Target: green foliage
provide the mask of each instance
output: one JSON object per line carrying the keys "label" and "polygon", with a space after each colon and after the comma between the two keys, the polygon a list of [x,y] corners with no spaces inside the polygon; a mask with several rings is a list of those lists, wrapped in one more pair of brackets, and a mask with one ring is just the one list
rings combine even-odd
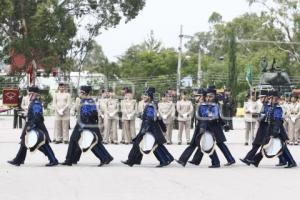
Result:
{"label": "green foliage", "polygon": [[[119,24],[122,17],[127,22],[136,17],[145,4],[145,0],[127,0],[123,1],[109,0],[102,0],[100,1],[92,0],[0,0],[0,48],[5,50],[0,54],[0,58],[10,55],[11,50],[18,52],[24,53],[28,62],[34,59],[48,71],[53,67],[59,67],[64,71],[69,71],[74,64],[79,63],[75,60],[80,59],[80,66],[91,46],[92,41],[101,31]],[[80,33],[84,33],[87,37],[79,37]]]}

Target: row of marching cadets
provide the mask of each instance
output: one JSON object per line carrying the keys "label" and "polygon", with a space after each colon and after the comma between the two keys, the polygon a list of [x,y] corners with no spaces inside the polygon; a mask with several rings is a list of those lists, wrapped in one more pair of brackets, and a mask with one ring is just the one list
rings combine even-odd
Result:
{"label": "row of marching cadets", "polygon": [[285,168],[289,168],[296,167],[297,165],[290,152],[287,146],[288,139],[289,139],[285,129],[283,125],[284,115],[283,109],[279,103],[279,95],[278,91],[262,91],[264,98],[262,110],[259,119],[259,126],[257,130],[256,135],[252,144],[252,148],[243,159],[239,159],[244,163],[248,165],[252,164],[257,167],[258,167],[263,157],[269,158],[278,157],[280,162],[275,166],[285,166]]}
{"label": "row of marching cadets", "polygon": [[163,167],[169,165],[174,159],[172,155],[169,152],[164,145],[166,142],[166,140],[163,133],[166,129],[165,125],[162,120],[158,119],[157,106],[153,103],[154,98],[155,88],[146,88],[143,98],[144,104],[144,110],[141,117],[142,118],[142,122],[140,130],[136,137],[133,140],[133,144],[127,159],[126,161],[121,161],[125,164],[129,166],[137,165],[141,164],[142,159],[144,154],[149,154],[152,150],[153,153],[160,163],[157,167]]}
{"label": "row of marching cadets", "polygon": [[[91,90],[91,86],[81,86],[80,93],[80,100],[77,105],[79,112],[76,125],[70,138],[66,160],[61,164],[70,166],[77,163],[80,159],[81,153],[91,150],[100,161],[99,167],[100,166],[108,164],[113,160],[113,158],[104,147],[102,143],[102,139],[98,125],[98,114],[95,101],[89,96]],[[59,164],[49,144],[51,141],[47,129],[44,124],[43,109],[39,94],[40,92],[39,88],[35,86],[28,87],[28,94],[30,101],[28,109],[27,120],[21,135],[21,139],[20,148],[16,156],[13,160],[8,161],[8,163],[17,166],[24,164],[28,148],[31,152],[38,150],[45,154],[48,158],[50,162],[45,166],[55,166]]]}
{"label": "row of marching cadets", "polygon": [[[216,168],[220,167],[220,161],[216,152],[215,147],[216,145],[224,155],[227,161],[226,166],[230,166],[236,162],[225,143],[226,139],[222,127],[224,123],[221,118],[220,111],[216,96],[216,91],[213,87],[206,90],[199,89],[198,94],[199,102],[196,108],[197,112],[196,118],[198,122],[192,139],[190,143],[177,161],[181,165],[185,166],[192,154],[196,150],[194,156],[190,162],[192,164],[199,165],[204,154],[208,154],[212,162],[211,168]],[[269,93],[269,101],[264,103],[258,130],[250,152],[241,161],[249,165],[251,164],[258,166],[264,156],[269,158],[279,156],[279,166],[286,165],[287,168],[296,167],[297,165],[287,147],[286,142],[288,138],[283,126],[283,111],[278,102],[279,96],[275,90]],[[79,111],[76,125],[70,138],[66,160],[61,164],[69,166],[76,164],[80,159],[82,153],[91,150],[100,162],[99,166],[107,165],[114,159],[103,145],[102,138],[98,124],[98,113],[96,103],[90,96],[91,86],[81,86],[79,98],[75,105]],[[166,130],[166,126],[158,116],[157,106],[153,100],[155,88],[147,88],[143,96],[144,106],[142,117],[142,124],[138,134],[133,140],[133,144],[126,161],[121,161],[126,165],[131,166],[141,164],[144,154],[149,154],[151,151],[160,163],[157,167],[163,167],[169,165],[174,159],[165,146],[166,140],[163,134]],[[29,95],[30,103],[28,109],[27,120],[21,136],[20,148],[15,158],[8,162],[14,165],[19,166],[24,163],[26,156],[27,150],[34,151],[38,150],[45,154],[48,158],[50,162],[45,166],[57,166],[58,162],[49,144],[51,142],[46,128],[44,124],[43,111],[42,105],[39,96],[40,90],[35,86],[29,87]]]}
{"label": "row of marching cadets", "polygon": [[27,116],[27,120],[22,132],[20,139],[21,139],[20,146],[19,150],[16,156],[13,160],[8,161],[8,163],[17,166],[24,164],[27,153],[27,148],[32,152],[38,150],[45,154],[49,158],[49,163],[45,166],[53,166],[58,165],[58,161],[55,156],[49,144],[51,141],[46,127],[44,123],[43,110],[42,104],[39,98],[41,96],[39,95],[40,91],[39,88],[35,86],[28,87],[28,97],[30,102],[28,107]]}
{"label": "row of marching cadets", "polygon": [[216,90],[213,88],[208,88],[207,90],[199,89],[197,95],[199,99],[197,107],[196,114],[197,123],[191,143],[188,146],[177,161],[177,162],[183,166],[185,166],[191,156],[196,149],[196,151],[192,160],[190,163],[195,165],[199,165],[205,152],[207,153],[211,159],[212,164],[209,168],[216,168],[220,167],[220,161],[216,152],[214,148],[216,144],[224,155],[228,163],[225,164],[225,166],[229,166],[235,163],[235,159],[234,159],[225,143],[226,139],[225,135],[222,128],[224,122],[221,119],[219,106],[217,102],[216,94]]}

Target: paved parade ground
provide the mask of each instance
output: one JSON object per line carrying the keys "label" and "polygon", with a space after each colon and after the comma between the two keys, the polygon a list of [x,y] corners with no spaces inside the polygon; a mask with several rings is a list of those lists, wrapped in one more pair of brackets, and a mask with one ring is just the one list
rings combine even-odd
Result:
{"label": "paved parade ground", "polygon": [[[218,169],[209,169],[210,161],[206,155],[200,166],[188,165],[184,168],[175,162],[164,168],[155,168],[158,162],[153,155],[145,156],[141,166],[129,167],[119,162],[126,159],[131,145],[106,145],[107,149],[113,155],[114,160],[109,166],[97,167],[99,160],[90,152],[83,154],[79,164],[71,167],[61,166],[49,168],[43,166],[49,161],[42,153],[28,153],[25,165],[18,167],[9,165],[6,161],[14,158],[19,147],[19,141],[20,129],[12,129],[12,117],[0,116],[0,200],[7,200],[64,199],[74,200],[79,199],[101,199],[130,200],[137,199],[144,200],[171,199],[178,200],[195,199],[199,200],[228,199],[288,199],[297,199],[299,194],[300,168],[284,169],[274,167],[278,159],[264,159],[259,168],[249,167],[239,162],[238,158],[244,157],[251,146],[244,146],[244,134],[243,130],[244,124],[242,119],[234,119],[234,125],[236,129],[227,134],[228,145],[237,161],[236,165],[229,167],[222,167]],[[59,161],[64,161],[68,145],[63,144],[51,145]],[[173,156],[178,158],[186,146],[174,144],[167,146]],[[290,149],[296,161],[300,162],[300,146],[292,146]],[[52,117],[46,117],[46,125],[52,137],[54,122]],[[226,164],[223,155],[218,151],[222,164]],[[174,141],[176,142],[177,131],[174,131]],[[73,118],[72,128],[75,122]]]}

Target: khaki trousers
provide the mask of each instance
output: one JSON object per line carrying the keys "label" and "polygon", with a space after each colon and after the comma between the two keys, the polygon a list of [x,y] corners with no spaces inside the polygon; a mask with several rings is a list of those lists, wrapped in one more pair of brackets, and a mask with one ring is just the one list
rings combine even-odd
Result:
{"label": "khaki trousers", "polygon": [[98,125],[102,138],[106,137],[105,136],[105,124],[108,124],[106,123],[105,123],[105,119],[103,119],[103,118],[99,116],[98,119]]}
{"label": "khaki trousers", "polygon": [[[256,122],[245,122],[245,143],[252,143],[254,141],[255,135],[255,130]],[[251,134],[251,139],[250,137]],[[249,140],[250,138],[250,142]]]}
{"label": "khaki trousers", "polygon": [[294,143],[297,142],[298,142],[300,133],[300,119],[296,119],[296,120],[294,123],[290,118],[288,121],[288,131],[289,141]]}
{"label": "khaki trousers", "polygon": [[107,123],[105,127],[105,142],[109,143],[109,142],[113,141],[111,142],[117,143],[118,141],[117,129],[118,121],[117,119],[107,119]]}
{"label": "khaki trousers", "polygon": [[135,120],[123,120],[123,131],[125,142],[128,143],[132,142],[132,140],[136,135],[135,124]]}
{"label": "khaki trousers", "polygon": [[179,127],[178,138],[178,142],[180,142],[181,144],[182,140],[182,134],[184,129],[185,129],[186,139],[187,142],[190,142],[190,132],[191,120],[186,120],[188,121],[178,121]]}
{"label": "khaki trousers", "polygon": [[68,115],[64,116],[56,116],[55,119],[54,135],[54,139],[57,141],[69,141],[69,132],[70,120],[70,116]]}
{"label": "khaki trousers", "polygon": [[166,137],[167,143],[172,143],[172,135],[173,127],[173,123],[171,122],[172,123],[165,124],[167,129],[165,137]]}

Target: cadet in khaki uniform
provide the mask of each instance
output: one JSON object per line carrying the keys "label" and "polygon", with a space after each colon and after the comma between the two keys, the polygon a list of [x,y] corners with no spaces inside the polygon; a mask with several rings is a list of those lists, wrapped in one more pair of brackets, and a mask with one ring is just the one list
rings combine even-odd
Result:
{"label": "cadet in khaki uniform", "polygon": [[66,92],[64,83],[59,83],[58,91],[54,96],[53,101],[53,105],[55,112],[55,127],[54,132],[55,144],[58,144],[63,142],[67,144],[69,140],[69,135],[70,115],[71,99],[71,95],[67,92]]}
{"label": "cadet in khaki uniform", "polygon": [[121,101],[122,122],[123,123],[122,132],[123,130],[124,139],[123,143],[127,144],[131,143],[136,134],[135,125],[135,120],[137,112],[137,103],[135,99],[133,99],[132,91],[126,87],[125,92],[124,100]]}
{"label": "cadet in khaki uniform", "polygon": [[118,120],[119,104],[118,99],[116,99],[114,98],[114,94],[112,90],[109,90],[109,97],[107,100],[107,108],[105,114],[106,119],[107,117],[107,123],[105,129],[105,142],[108,143],[111,141],[114,144],[118,144],[118,136],[117,134]]}
{"label": "cadet in khaki uniform", "polygon": [[97,104],[97,109],[99,117],[98,118],[98,124],[100,131],[102,137],[104,138],[105,128],[107,125],[107,118],[105,114],[107,108],[107,104],[108,96],[107,91],[103,90],[101,92],[101,97],[98,99]]}
{"label": "cadet in khaki uniform", "polygon": [[26,91],[27,95],[25,96],[23,96],[21,104],[21,107],[24,111],[24,116],[27,116],[29,104],[30,104],[30,101],[28,93],[29,93],[27,89],[27,93]]}
{"label": "cadet in khaki uniform", "polygon": [[178,139],[178,144],[180,145],[182,142],[182,134],[184,127],[185,129],[187,143],[188,145],[190,142],[190,133],[191,117],[193,113],[193,105],[191,101],[187,99],[187,96],[185,92],[181,95],[181,100],[177,102],[176,106],[178,114],[178,122],[179,126]]}
{"label": "cadet in khaki uniform", "polygon": [[289,105],[287,101],[286,102],[286,97],[282,96],[281,97],[279,103],[279,104],[282,108],[283,112],[283,125],[286,132],[288,133],[288,116],[287,118],[288,107]]}
{"label": "cadet in khaki uniform", "polygon": [[289,144],[293,145],[298,145],[299,143],[298,138],[299,140],[300,128],[300,105],[298,102],[298,97],[296,96],[292,96],[291,98],[291,102],[288,108],[287,114],[288,120]]}
{"label": "cadet in khaki uniform", "polygon": [[[253,92],[252,92],[248,94],[248,100],[244,104],[245,118],[244,116],[245,124],[245,145],[247,145],[253,141],[254,141],[255,135],[255,128],[258,116],[258,115],[260,112],[260,108],[257,102],[256,101],[255,93]],[[248,136],[252,135],[251,136],[251,137]],[[250,142],[249,140],[250,138]]]}
{"label": "cadet in khaki uniform", "polygon": [[140,129],[142,121],[142,115],[144,110],[145,104],[143,100],[143,96],[142,96],[140,101],[138,102],[137,113],[137,122],[138,126],[137,129]]}
{"label": "cadet in khaki uniform", "polygon": [[159,115],[162,119],[165,124],[167,129],[165,135],[167,142],[167,144],[172,144],[172,138],[173,122],[172,124],[173,118],[173,114],[175,113],[175,109],[174,104],[170,101],[167,93],[166,93],[162,95],[162,99],[158,104],[158,111]]}

